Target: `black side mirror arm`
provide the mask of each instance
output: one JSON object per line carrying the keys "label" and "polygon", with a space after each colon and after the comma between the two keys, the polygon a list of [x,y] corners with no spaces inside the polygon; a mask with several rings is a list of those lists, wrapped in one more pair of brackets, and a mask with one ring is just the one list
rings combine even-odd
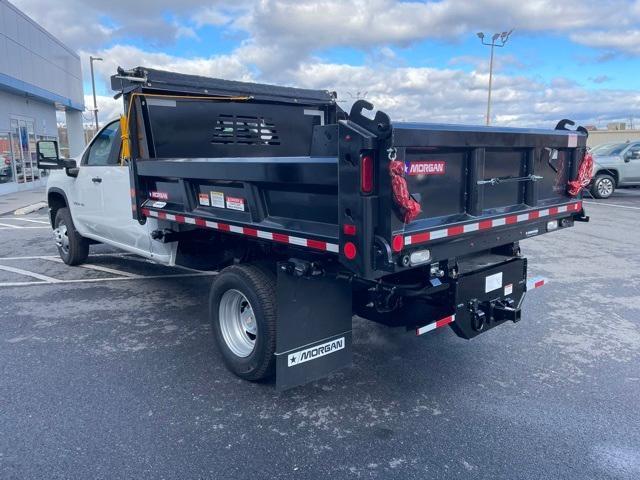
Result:
{"label": "black side mirror arm", "polygon": [[77,177],[79,172],[79,168],[78,168],[75,160],[64,160],[64,166],[66,174],[71,177]]}

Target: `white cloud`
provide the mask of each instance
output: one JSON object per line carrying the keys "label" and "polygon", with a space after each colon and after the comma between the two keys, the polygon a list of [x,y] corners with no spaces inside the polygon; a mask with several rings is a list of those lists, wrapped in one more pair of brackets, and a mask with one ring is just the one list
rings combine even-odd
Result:
{"label": "white cloud", "polygon": [[[403,65],[392,47],[405,47],[428,38],[456,42],[481,30],[491,32],[514,26],[518,32],[559,34],[604,53],[615,52],[640,56],[640,0],[583,0],[580,5],[554,0],[530,0],[526,2],[507,0],[445,0],[437,1],[355,0],[351,2],[340,0],[237,0],[233,4],[220,0],[137,0],[113,0],[107,5],[97,0],[67,0],[52,7],[49,0],[15,0],[16,4],[64,41],[81,50],[83,65],[87,65],[89,52],[106,60],[95,64],[99,84],[106,84],[119,65],[128,68],[140,65],[186,73],[248,81],[257,80],[338,91],[346,109],[351,99],[347,92],[367,92],[367,98],[396,119],[445,122],[482,123],[485,109],[487,78],[486,59],[464,56],[452,59],[447,68],[420,68]],[[607,89],[592,90],[562,78],[546,82],[534,79],[535,72],[524,76],[528,68],[509,55],[500,55],[497,60],[493,94],[495,119],[502,124],[552,126],[561,118],[569,117],[584,123],[595,123],[634,116],[640,108],[638,92]],[[119,38],[142,38],[148,46],[172,42],[179,36],[195,37],[207,24],[223,28],[225,32],[246,35],[246,39],[227,54],[187,58],[150,51],[124,44],[103,48]],[[327,63],[318,58],[319,52],[342,46],[363,50],[367,55],[365,64],[358,66]],[[101,96],[101,111],[107,117],[116,112],[118,103]],[[501,68],[508,65],[523,74],[508,76],[501,74]],[[455,66],[463,63],[472,66],[473,72],[463,72]]]}
{"label": "white cloud", "polygon": [[204,25],[225,26],[246,31],[249,36],[246,45],[258,52],[268,52],[271,46],[278,45],[277,51],[287,51],[289,60],[304,59],[313,51],[334,46],[346,46],[364,49],[393,45],[406,46],[425,39],[458,40],[479,30],[497,31],[513,27],[522,32],[548,32],[567,35],[574,41],[599,48],[614,48],[626,53],[638,55],[638,43],[629,39],[640,34],[640,0],[583,0],[578,4],[553,0],[530,0],[523,2],[508,0],[451,0],[429,1],[368,0],[236,0],[232,3],[222,0],[112,0],[107,3],[97,0],[67,0],[53,4],[48,0],[13,0],[16,5],[73,48],[93,48],[113,39],[138,37],[157,44],[173,42],[178,36],[195,33]]}
{"label": "white cloud", "polygon": [[[150,52],[129,45],[118,45],[96,52],[79,51],[83,65],[89,65],[89,55],[97,55],[105,60],[93,63],[98,85],[103,85],[110,91],[110,77],[116,72],[118,67],[128,69],[139,66],[144,66],[148,68],[162,69],[182,73],[244,81],[249,81],[253,79],[250,66],[242,61],[237,55],[217,55],[209,57],[183,58],[162,53]],[[90,85],[89,69],[85,69],[85,82]]]}
{"label": "white cloud", "polygon": [[603,31],[602,29],[597,31],[585,32],[578,34],[572,34],[571,38],[574,42],[596,48],[627,53],[634,55],[640,55],[640,30]]}
{"label": "white cloud", "polygon": [[[456,68],[396,67],[380,63],[358,66],[322,62],[314,58],[288,70],[285,81],[280,81],[280,73],[258,77],[252,72],[250,61],[236,52],[228,55],[188,59],[157,53],[146,52],[135,47],[120,45],[98,52],[106,61],[96,63],[96,72],[101,81],[106,82],[119,65],[128,68],[139,65],[185,73],[246,81],[264,81],[310,88],[337,90],[342,107],[348,111],[356,92],[367,92],[367,98],[378,108],[390,114],[394,120],[476,124],[483,124],[487,95],[488,73],[483,68],[467,73]],[[640,108],[640,93],[621,90],[598,90],[588,89],[567,78],[557,78],[545,83],[525,76],[508,76],[494,72],[492,110],[498,123],[513,126],[540,126],[553,127],[558,120],[567,117],[585,124],[601,123],[608,120],[623,119],[636,115]],[[114,101],[107,97],[100,97],[101,118],[113,117],[119,110],[122,100]],[[87,96],[86,105],[93,105],[91,97]]]}
{"label": "white cloud", "polygon": [[[96,97],[98,109],[98,119],[101,126],[111,120],[119,118],[123,111],[123,104],[122,99],[115,100],[112,96],[98,96]],[[85,124],[94,124],[93,109],[93,97],[90,95],[85,95],[84,99],[87,110],[83,114]]]}
{"label": "white cloud", "polygon": [[[294,75],[295,84],[305,87],[337,90],[343,107],[348,110],[353,100],[346,92],[368,91],[367,97],[376,107],[390,114],[393,120],[477,124],[483,123],[486,106],[488,77],[486,73],[473,72],[469,73],[451,69],[415,68],[378,68],[316,63],[302,65]],[[570,118],[584,124],[601,123],[608,120],[629,118],[640,112],[640,93],[621,90],[592,90],[584,88],[566,79],[556,79],[548,84],[522,76],[514,77],[494,74],[494,85],[492,105],[493,121],[502,125],[517,126],[538,126],[552,128],[561,118]]]}

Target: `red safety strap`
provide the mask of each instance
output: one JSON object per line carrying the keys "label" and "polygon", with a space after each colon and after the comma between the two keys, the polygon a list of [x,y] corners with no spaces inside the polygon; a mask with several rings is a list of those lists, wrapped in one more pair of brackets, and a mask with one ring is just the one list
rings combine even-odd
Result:
{"label": "red safety strap", "polygon": [[580,193],[582,189],[588,186],[593,176],[594,167],[592,154],[586,151],[578,169],[577,178],[568,182],[567,188],[568,194],[574,197]]}
{"label": "red safety strap", "polygon": [[396,160],[391,160],[389,166],[390,175],[394,201],[401,211],[403,215],[403,220],[406,225],[417,217],[421,212],[420,204],[411,197],[408,190],[406,179],[404,178],[405,168],[404,162]]}

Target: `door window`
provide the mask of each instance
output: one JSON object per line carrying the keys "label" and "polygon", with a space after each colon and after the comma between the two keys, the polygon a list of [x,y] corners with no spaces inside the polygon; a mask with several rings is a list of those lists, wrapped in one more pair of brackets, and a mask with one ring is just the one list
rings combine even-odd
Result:
{"label": "door window", "polygon": [[118,132],[119,130],[119,121],[114,121],[99,132],[89,148],[84,160],[84,164],[88,166],[109,166],[118,164],[118,159],[117,152],[114,151],[114,141],[119,138]]}

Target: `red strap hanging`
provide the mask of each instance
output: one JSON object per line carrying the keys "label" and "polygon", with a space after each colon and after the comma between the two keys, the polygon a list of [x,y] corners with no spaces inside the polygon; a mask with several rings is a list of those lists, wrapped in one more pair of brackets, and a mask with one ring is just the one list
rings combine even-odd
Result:
{"label": "red strap hanging", "polygon": [[396,160],[391,160],[389,166],[389,171],[390,175],[394,201],[401,211],[403,215],[403,220],[406,225],[417,217],[421,212],[420,204],[413,199],[409,194],[406,179],[404,178],[405,168],[404,162]]}
{"label": "red strap hanging", "polygon": [[580,193],[582,189],[588,186],[593,176],[593,171],[594,167],[592,153],[586,152],[579,166],[576,180],[568,181],[567,190],[569,194],[574,197]]}

